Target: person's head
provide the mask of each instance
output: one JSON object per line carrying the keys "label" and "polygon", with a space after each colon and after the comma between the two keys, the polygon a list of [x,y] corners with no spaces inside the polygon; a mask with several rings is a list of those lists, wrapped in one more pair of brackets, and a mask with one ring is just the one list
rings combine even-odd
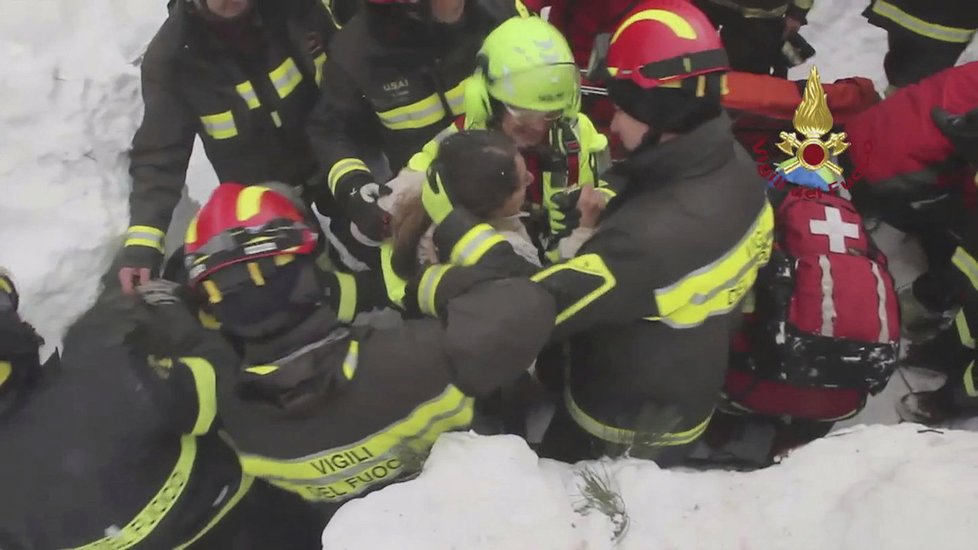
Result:
{"label": "person's head", "polygon": [[633,151],[644,145],[657,143],[661,139],[688,132],[721,114],[721,99],[729,66],[727,56],[717,32],[706,16],[687,0],[648,0],[640,4],[625,16],[615,32],[604,42],[598,42],[592,62],[601,61],[605,64],[609,97],[616,106],[617,112],[612,122],[612,131],[619,135],[626,149]]}
{"label": "person's head", "polygon": [[192,1],[198,12],[204,18],[216,21],[232,21],[246,16],[251,10],[255,0],[192,0]]}
{"label": "person's head", "polygon": [[243,340],[267,338],[284,332],[309,316],[321,303],[323,296],[313,255],[317,247],[318,235],[302,212],[303,207],[283,184],[243,185],[227,182],[218,187],[190,224],[185,240],[185,262],[190,287],[220,323],[223,331]]}
{"label": "person's head", "polygon": [[466,0],[367,0],[369,6],[393,6],[399,9],[403,9],[410,15],[419,19],[429,19],[437,23],[452,25],[459,22],[465,13]]}
{"label": "person's head", "polygon": [[487,121],[504,132],[522,148],[538,145],[547,137],[551,125],[562,117],[571,118],[577,116],[580,100],[580,74],[568,43],[557,28],[538,17],[514,17],[502,23],[487,36],[477,58],[477,69],[467,85],[465,92],[466,119],[471,122]]}
{"label": "person's head", "polygon": [[[428,171],[427,178],[439,178],[455,207],[464,209],[478,218],[485,221],[519,214],[525,201],[526,189],[533,180],[514,142],[501,132],[492,130],[467,130],[449,136],[440,144],[437,157]],[[395,246],[393,265],[396,272],[402,276],[412,275],[417,266],[417,244],[432,221],[425,215],[419,196],[414,198],[400,209],[394,220]]]}
{"label": "person's head", "polygon": [[21,319],[17,312],[19,297],[12,277],[0,267],[0,420],[9,413],[14,411],[27,395],[29,389],[40,376],[39,348],[43,343],[43,339],[36,333],[31,325]]}

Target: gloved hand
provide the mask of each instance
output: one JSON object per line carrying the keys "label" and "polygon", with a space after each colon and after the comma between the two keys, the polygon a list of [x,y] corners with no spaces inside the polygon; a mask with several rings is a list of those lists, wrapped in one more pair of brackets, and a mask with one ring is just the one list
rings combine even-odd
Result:
{"label": "gloved hand", "polygon": [[199,322],[190,308],[192,301],[188,299],[186,287],[178,283],[163,279],[153,279],[140,284],[135,290],[141,300],[151,311],[146,320],[140,323],[134,337],[140,347],[152,354],[163,355],[175,354],[180,355],[193,354],[202,337]]}
{"label": "gloved hand", "polygon": [[181,284],[171,281],[163,279],[154,279],[142,283],[135,289],[141,299],[148,305],[156,307],[158,306],[178,304],[183,303],[183,298],[182,293],[184,288]]}
{"label": "gloved hand", "polygon": [[390,236],[390,214],[380,207],[377,202],[381,197],[391,194],[391,190],[386,186],[371,181],[347,186],[344,191],[346,196],[336,198],[341,202],[343,211],[351,222],[351,232],[356,239],[367,246],[379,247],[382,242]]}
{"label": "gloved hand", "polygon": [[[575,229],[580,226],[593,228],[596,224],[597,218],[609,200],[615,196],[614,190],[607,186],[578,185],[571,188],[560,189],[550,197],[555,208],[548,209],[548,218],[552,235],[559,239],[570,234]],[[586,204],[581,204],[582,192],[586,189],[587,198]]]}
{"label": "gloved hand", "polygon": [[128,246],[123,249],[122,256],[122,267],[119,271],[118,276],[123,292],[129,295],[134,294],[136,286],[150,280],[154,274],[158,272],[163,260],[163,254],[154,248],[143,246]]}
{"label": "gloved hand", "polygon": [[430,168],[426,180],[422,187],[422,202],[425,209],[429,216],[435,224],[440,224],[451,212],[454,208],[448,192],[436,170]]}

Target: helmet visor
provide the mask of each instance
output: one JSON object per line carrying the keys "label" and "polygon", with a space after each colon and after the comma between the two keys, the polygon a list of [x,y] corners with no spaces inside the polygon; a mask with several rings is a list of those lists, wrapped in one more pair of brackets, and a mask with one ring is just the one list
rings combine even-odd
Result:
{"label": "helmet visor", "polygon": [[493,98],[505,104],[516,108],[543,113],[568,109],[577,102],[580,91],[580,71],[574,63],[557,63],[511,73],[503,71],[503,75],[492,80],[489,91]]}

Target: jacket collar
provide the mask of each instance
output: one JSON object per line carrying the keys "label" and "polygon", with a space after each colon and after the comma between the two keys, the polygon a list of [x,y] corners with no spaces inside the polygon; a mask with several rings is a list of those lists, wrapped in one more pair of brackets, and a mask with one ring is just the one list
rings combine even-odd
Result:
{"label": "jacket collar", "polygon": [[272,364],[308,348],[313,347],[331,334],[338,327],[339,323],[335,314],[329,306],[322,305],[297,325],[280,335],[262,341],[242,341],[242,355],[246,364],[255,365]]}

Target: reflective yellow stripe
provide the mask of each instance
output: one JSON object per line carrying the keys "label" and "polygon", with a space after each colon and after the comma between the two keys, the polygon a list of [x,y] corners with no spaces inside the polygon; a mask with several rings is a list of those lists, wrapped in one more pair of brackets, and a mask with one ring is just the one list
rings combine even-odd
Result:
{"label": "reflective yellow stripe", "polygon": [[281,128],[282,126],[282,121],[280,116],[278,112],[273,110],[270,114],[274,124],[277,128]]}
{"label": "reflective yellow stripe", "polygon": [[632,15],[620,24],[610,40],[612,44],[616,42],[618,38],[628,27],[637,22],[651,20],[661,23],[668,27],[673,34],[680,38],[688,40],[694,40],[698,37],[695,30],[689,22],[681,16],[668,10],[658,9],[646,9]]}
{"label": "reflective yellow stripe", "polygon": [[352,380],[358,367],[359,353],[359,345],[358,341],[354,340],[350,342],[347,354],[342,365],[343,374],[348,380]]}
{"label": "reflective yellow stripe", "polygon": [[245,369],[246,372],[260,376],[265,376],[269,374],[273,373],[279,370],[279,367],[275,365],[255,365],[257,366],[252,366]]}
{"label": "reflective yellow stripe", "polygon": [[495,231],[489,224],[481,223],[471,229],[455,244],[450,255],[451,263],[459,265],[468,266],[476,264],[488,250],[497,244],[506,242],[505,238]]}
{"label": "reflective yellow stripe", "polygon": [[310,500],[327,501],[339,501],[358,495],[368,488],[389,482],[404,474],[417,471],[437,437],[445,432],[467,428],[471,424],[473,413],[473,400],[450,384],[441,394],[418,406],[405,418],[352,444],[292,460],[274,459],[238,451],[244,470],[250,474],[297,493]]}
{"label": "reflective yellow stripe", "polygon": [[237,136],[238,132],[234,120],[233,114],[230,110],[218,114],[202,116],[200,118],[206,133],[216,140],[228,139]]}
{"label": "reflective yellow stripe", "polygon": [[978,262],[962,248],[957,247],[952,257],[952,262],[969,280],[974,288],[978,291]]}
{"label": "reflective yellow stripe", "polygon": [[616,286],[616,278],[600,256],[592,253],[572,258],[565,262],[552,266],[533,275],[530,280],[538,282],[560,271],[569,270],[591,275],[601,280],[601,284],[594,290],[582,297],[559,313],[556,318],[555,325],[560,324],[583,309]]}
{"label": "reflective yellow stripe", "polygon": [[0,290],[8,294],[13,294],[13,288],[9,281],[4,277],[0,277]]}
{"label": "reflective yellow stripe", "polygon": [[194,216],[189,224],[185,234],[185,243],[196,243],[198,234],[197,231],[197,227],[198,217]]}
{"label": "reflective yellow stripe", "polygon": [[965,314],[963,310],[959,310],[955,317],[955,325],[959,335],[960,343],[964,346],[970,349],[975,349],[976,343],[970,330]]}
{"label": "reflective yellow stripe", "polygon": [[793,0],[792,4],[797,7],[804,10],[810,10],[813,6],[813,0]]}
{"label": "reflective yellow stripe", "polygon": [[282,254],[274,256],[274,264],[277,266],[283,266],[288,264],[294,260],[295,256],[294,254]]}
{"label": "reflective yellow stripe", "polygon": [[219,522],[223,519],[228,512],[234,508],[247,493],[250,489],[254,481],[253,477],[242,474],[240,480],[238,488],[234,495],[227,501],[218,513],[214,515],[209,523],[198,533],[190,540],[183,544],[176,547],[175,550],[184,550],[194,544],[204,535],[208,532]]}
{"label": "reflective yellow stripe", "polygon": [[245,188],[239,193],[236,204],[236,217],[238,221],[246,221],[260,213],[262,196],[270,189],[262,186],[251,186]]}
{"label": "reflective yellow stripe", "polygon": [[438,153],[440,142],[449,136],[459,131],[455,124],[450,124],[436,134],[435,137],[423,146],[421,151],[413,155],[408,162],[407,167],[411,170],[418,172],[425,173]]}
{"label": "reflective yellow stripe", "polygon": [[521,0],[515,0],[514,6],[517,12],[520,17],[529,17],[533,15],[530,11],[524,4]]}
{"label": "reflective yellow stripe", "polygon": [[331,191],[335,196],[336,190],[336,186],[341,178],[351,172],[360,170],[369,174],[369,170],[367,166],[361,159],[355,158],[343,158],[332,165],[327,177],[327,182]]}
{"label": "reflective yellow stripe", "polygon": [[152,533],[153,529],[163,520],[181,495],[187,484],[192,471],[197,449],[197,442],[194,436],[186,435],[181,438],[181,450],[175,466],[160,490],[146,506],[125,526],[117,533],[76,549],[77,550],[121,550],[134,547]]}
{"label": "reflective yellow stripe", "polygon": [[381,245],[380,250],[382,274],[388,298],[391,302],[403,308],[403,299],[406,293],[406,281],[399,276],[394,270],[392,266],[393,245],[390,241],[386,241]]}
{"label": "reflective yellow stripe", "polygon": [[909,14],[898,7],[884,0],[878,0],[873,4],[872,11],[876,14],[891,21],[912,32],[935,40],[954,43],[966,43],[970,42],[975,33],[975,29],[966,29],[946,26],[928,22]]}
{"label": "reflective yellow stripe", "polygon": [[420,311],[425,314],[431,316],[437,316],[436,303],[435,299],[437,288],[446,272],[453,266],[449,264],[437,264],[426,269],[419,283],[418,296],[418,303]]}
{"label": "reflective yellow stripe", "polygon": [[240,96],[244,99],[250,110],[259,108],[261,105],[260,101],[250,81],[246,81],[236,85],[236,89]]}
{"label": "reflective yellow stripe", "polygon": [[[442,120],[446,115],[441,99],[438,94],[433,94],[423,99],[411,104],[386,111],[377,113],[378,117],[385,126],[393,130],[418,129],[427,127]],[[467,78],[446,92],[445,97],[454,116],[463,113],[464,97],[464,90],[467,83]]]}
{"label": "reflective yellow stripe", "polygon": [[593,436],[601,440],[622,445],[651,446],[655,447],[684,445],[693,442],[704,433],[712,416],[712,412],[701,422],[692,428],[683,432],[656,434],[638,432],[630,429],[615,427],[605,424],[590,416],[577,405],[573,398],[568,383],[564,391],[564,399],[571,417],[580,427]]}
{"label": "reflective yellow stripe", "polygon": [[156,249],[160,252],[164,252],[164,232],[159,229],[149,226],[135,225],[128,228],[127,235],[124,246],[143,246]]}
{"label": "reflective yellow stripe", "polygon": [[250,279],[254,282],[256,286],[264,286],[266,282],[259,266],[256,262],[247,262],[247,269],[249,273]]}
{"label": "reflective yellow stripe", "polygon": [[975,363],[973,360],[967,368],[963,376],[963,383],[967,395],[971,397],[978,397],[978,389],[976,389],[976,383],[974,367]]}
{"label": "reflective yellow stripe", "polygon": [[337,316],[340,321],[347,322],[352,322],[356,313],[357,291],[356,280],[352,274],[339,272],[333,272],[338,282],[340,295]]}
{"label": "reflective yellow stripe", "polygon": [[208,296],[209,302],[213,304],[220,303],[222,299],[222,295],[220,291],[214,282],[209,280],[204,280],[201,284]]}
{"label": "reflective yellow stripe", "polygon": [[198,412],[197,419],[191,433],[195,435],[204,435],[209,431],[216,416],[217,407],[216,402],[216,376],[212,365],[207,360],[197,357],[184,357],[179,360],[188,367],[193,376],[198,399]]}
{"label": "reflective yellow stripe", "polygon": [[655,299],[658,316],[645,318],[652,321],[660,321],[674,328],[688,328],[697,326],[711,316],[727,313],[737,307],[742,298],[755,282],[758,269],[769,260],[773,239],[773,210],[766,201],[764,207],[752,226],[740,241],[721,258],[692,272],[671,285],[655,290]]}
{"label": "reflective yellow stripe", "polygon": [[213,316],[202,310],[198,310],[198,318],[203,328],[211,330],[218,330],[221,326],[220,322]]}
{"label": "reflective yellow stripe", "polygon": [[289,57],[278,67],[268,74],[280,98],[284,99],[294,91],[303,78],[293,59]]}
{"label": "reflective yellow stripe", "polygon": [[11,362],[5,361],[0,361],[0,389],[4,384],[10,377],[12,373],[12,366]]}
{"label": "reflective yellow stripe", "polygon": [[324,67],[327,57],[325,53],[323,53],[314,58],[315,74],[315,79],[317,86],[321,86],[323,78],[324,71]]}

